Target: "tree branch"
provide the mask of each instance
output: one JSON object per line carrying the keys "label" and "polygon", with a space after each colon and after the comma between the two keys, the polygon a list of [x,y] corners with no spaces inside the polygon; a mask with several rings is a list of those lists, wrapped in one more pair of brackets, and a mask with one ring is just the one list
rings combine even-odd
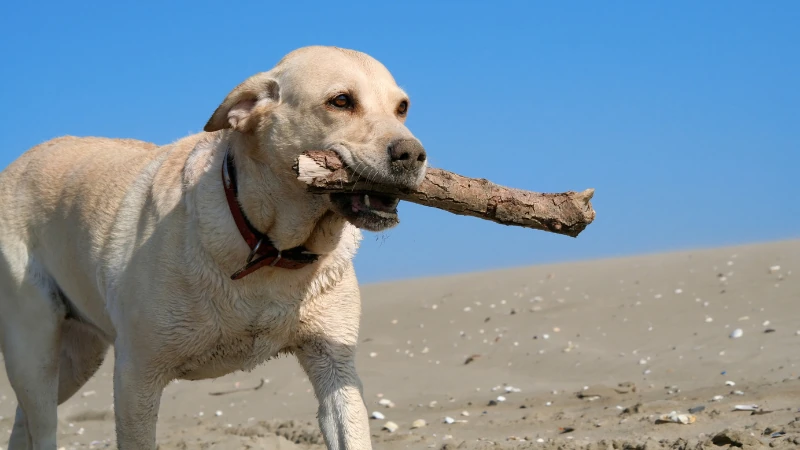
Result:
{"label": "tree branch", "polygon": [[592,188],[582,192],[548,193],[538,193],[500,186],[485,179],[470,178],[440,169],[428,168],[424,181],[416,190],[400,189],[367,181],[347,169],[334,151],[310,151],[300,155],[294,167],[299,180],[308,184],[310,191],[318,193],[372,192],[391,196],[407,201],[444,210],[455,214],[471,216],[503,224],[531,228],[576,237],[594,220],[595,214],[590,201],[594,193]]}

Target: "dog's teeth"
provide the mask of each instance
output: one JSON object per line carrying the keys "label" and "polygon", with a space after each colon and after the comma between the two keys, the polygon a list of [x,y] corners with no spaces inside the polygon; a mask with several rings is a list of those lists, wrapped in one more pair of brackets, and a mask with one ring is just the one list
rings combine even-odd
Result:
{"label": "dog's teeth", "polygon": [[364,203],[368,208],[371,207],[370,203],[369,196],[370,195],[366,194],[364,196]]}

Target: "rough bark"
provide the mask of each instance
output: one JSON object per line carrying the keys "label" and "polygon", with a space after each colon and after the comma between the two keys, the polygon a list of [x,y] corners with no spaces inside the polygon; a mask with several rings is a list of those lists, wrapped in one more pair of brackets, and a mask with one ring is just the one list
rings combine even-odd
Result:
{"label": "rough bark", "polygon": [[344,193],[373,192],[396,197],[403,200],[444,210],[455,214],[471,216],[496,222],[500,224],[532,228],[575,237],[594,220],[595,214],[590,201],[595,191],[591,188],[582,192],[538,193],[500,186],[485,179],[470,178],[440,169],[428,168],[424,181],[416,190],[401,189],[368,181],[348,169],[333,151],[309,151],[300,156],[294,166],[299,179],[309,185],[309,191],[320,193]]}

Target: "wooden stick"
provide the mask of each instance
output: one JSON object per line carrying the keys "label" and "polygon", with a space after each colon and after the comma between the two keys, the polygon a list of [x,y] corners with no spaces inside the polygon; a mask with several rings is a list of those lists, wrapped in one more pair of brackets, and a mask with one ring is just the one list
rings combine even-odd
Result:
{"label": "wooden stick", "polygon": [[402,189],[370,182],[349,170],[334,151],[308,151],[299,156],[294,168],[299,180],[308,184],[310,191],[318,193],[375,193],[392,196],[407,201],[448,211],[455,214],[471,216],[503,224],[531,228],[576,237],[594,220],[595,214],[590,201],[594,193],[594,189],[587,189],[582,192],[548,193],[538,193],[500,186],[485,179],[470,178],[440,169],[428,168],[423,182],[416,190]]}

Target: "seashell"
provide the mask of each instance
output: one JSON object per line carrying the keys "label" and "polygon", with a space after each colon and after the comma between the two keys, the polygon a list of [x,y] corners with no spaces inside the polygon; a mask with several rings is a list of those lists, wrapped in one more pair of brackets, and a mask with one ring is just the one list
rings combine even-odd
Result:
{"label": "seashell", "polygon": [[675,411],[673,411],[669,414],[665,414],[660,416],[656,421],[656,423],[670,423],[691,424],[696,421],[696,416],[689,414],[679,414]]}

